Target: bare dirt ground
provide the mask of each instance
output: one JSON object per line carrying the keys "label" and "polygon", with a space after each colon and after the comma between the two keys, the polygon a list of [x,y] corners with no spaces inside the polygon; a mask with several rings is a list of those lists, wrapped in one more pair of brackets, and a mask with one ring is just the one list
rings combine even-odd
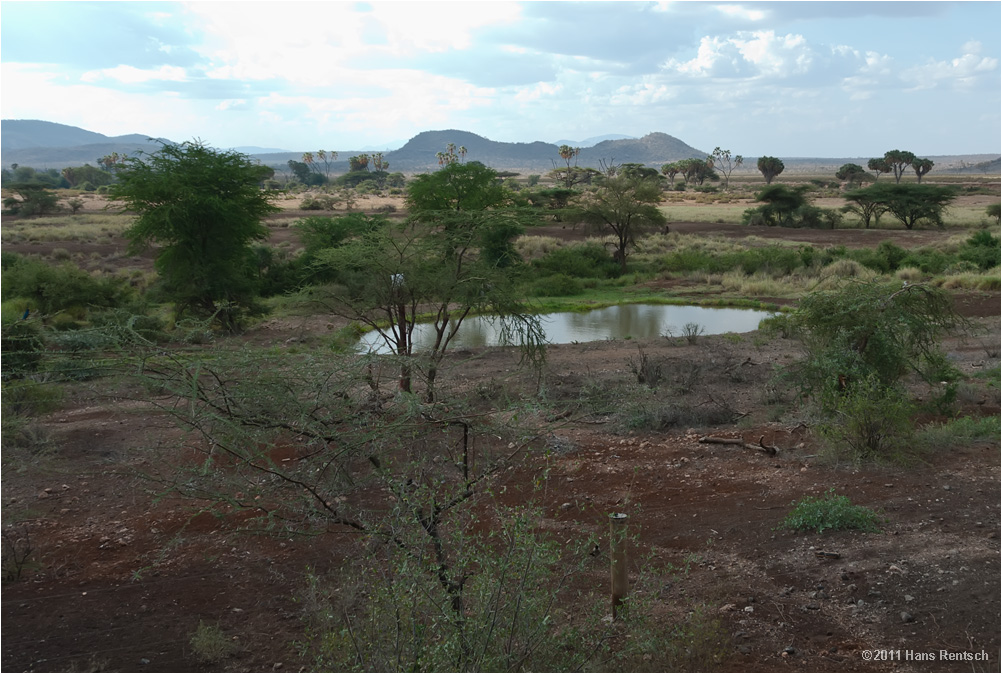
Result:
{"label": "bare dirt ground", "polygon": [[[718,669],[736,671],[1000,671],[1000,451],[998,441],[939,452],[911,468],[834,466],[823,463],[805,426],[787,417],[778,421],[764,388],[774,369],[799,357],[798,346],[789,340],[765,340],[750,332],[740,338],[700,337],[692,344],[657,339],[551,346],[544,378],[556,411],[570,412],[548,436],[549,453],[535,452],[519,470],[505,473],[497,485],[511,504],[534,495],[546,513],[543,527],[560,540],[606,531],[609,512],[627,512],[638,543],[631,553],[633,576],[645,552],[689,571],[664,583],[656,599],[666,610],[699,602],[720,621],[730,641]],[[57,450],[48,459],[3,475],[4,519],[30,535],[33,556],[20,581],[3,585],[2,671],[298,671],[312,666],[296,645],[304,636],[301,598],[307,567],[325,574],[354,550],[354,537],[340,530],[310,541],[237,534],[234,522],[192,512],[190,504],[157,495],[140,476],[150,455],[135,449],[159,442],[169,450],[178,430],[143,405],[90,394],[85,386],[70,394],[63,408],[39,420]],[[706,387],[742,415],[739,422],[638,433],[616,432],[608,418],[576,414],[575,402],[583,386],[614,388],[635,379],[627,365],[640,348],[676,367],[702,367]],[[832,488],[885,518],[881,533],[800,534],[777,528],[792,502],[809,495],[820,496]],[[967,373],[998,366],[1000,298],[998,292],[958,294],[956,306],[982,329],[981,337],[951,340],[947,346],[953,363]],[[468,384],[509,376],[518,357],[506,349],[478,349],[455,353],[441,378]],[[268,320],[244,338],[281,349],[319,344],[334,324],[321,318]],[[219,624],[238,646],[236,654],[219,664],[205,665],[194,656],[189,639],[200,621]],[[699,442],[707,434],[780,446],[776,456],[739,447]],[[796,240],[852,245],[860,232],[825,232],[795,231]],[[673,229],[728,235],[770,235],[732,226],[672,224]],[[999,414],[998,393],[963,403],[965,415]],[[604,550],[593,562],[596,578],[609,566]],[[915,232],[915,240],[894,239],[909,246],[939,232]],[[542,494],[533,485],[542,469],[549,469]],[[983,659],[943,660],[941,652]]]}

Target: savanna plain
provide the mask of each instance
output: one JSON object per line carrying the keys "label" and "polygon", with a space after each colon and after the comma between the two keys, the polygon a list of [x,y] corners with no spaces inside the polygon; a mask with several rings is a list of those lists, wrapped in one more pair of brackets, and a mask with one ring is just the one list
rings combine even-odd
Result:
{"label": "savanna plain", "polygon": [[[393,357],[355,355],[344,344],[355,332],[349,320],[278,295],[264,301],[269,311],[232,336],[190,322],[127,348],[85,342],[95,326],[70,312],[28,394],[4,392],[3,491],[3,671],[283,671],[404,668],[453,661],[492,670],[765,671],[998,671],[1000,666],[999,223],[985,209],[999,201],[998,176],[943,176],[960,191],[938,227],[904,228],[887,217],[866,229],[849,216],[834,230],[740,224],[763,181],[736,175],[728,191],[666,192],[660,205],[669,225],[631,241],[628,273],[599,278],[562,271],[531,287],[530,305],[552,312],[634,302],[754,307],[778,313],[754,332],[704,335],[699,325],[677,326],[660,336],[553,345],[534,366],[516,346],[451,348],[438,366],[434,401],[398,393],[399,363]],[[809,293],[878,282],[940,290],[960,317],[938,343],[953,376],[941,384],[906,375],[907,418],[850,428],[866,411],[840,408],[847,421],[825,425],[790,375],[809,347],[783,324]],[[75,194],[75,212],[35,217],[2,216],[2,251],[82,269],[95,278],[122,278],[139,292],[154,283],[153,252],[130,254],[123,234],[134,218],[99,194]],[[514,246],[526,264],[543,264],[557,251],[611,244],[607,233],[550,217],[527,229]],[[285,194],[266,223],[273,254],[293,256],[301,247],[304,194]],[[613,620],[610,599],[611,539],[622,534],[630,590]],[[384,192],[354,198],[353,211],[404,219],[405,197]],[[837,208],[845,203],[838,185],[806,175],[788,179],[809,187],[817,206]],[[994,246],[995,267],[979,268],[956,257],[976,239]],[[888,447],[883,455],[841,450],[870,431],[893,439],[862,438],[864,447]],[[360,523],[374,512],[388,523],[373,536]],[[261,450],[237,456],[224,445],[238,441]],[[325,500],[322,477],[338,483],[338,499]],[[626,514],[624,533],[610,533],[613,513]],[[332,456],[365,445],[382,449],[357,452],[339,464]],[[227,410],[244,409],[239,432]],[[893,400],[875,413],[893,418]],[[344,202],[324,215],[346,215]]]}

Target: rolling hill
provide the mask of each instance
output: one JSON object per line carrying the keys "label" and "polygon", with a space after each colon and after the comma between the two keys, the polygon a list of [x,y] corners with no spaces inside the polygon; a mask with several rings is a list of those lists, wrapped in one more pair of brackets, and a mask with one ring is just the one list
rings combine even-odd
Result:
{"label": "rolling hill", "polygon": [[[3,120],[0,124],[0,161],[6,166],[17,164],[43,169],[96,164],[98,158],[113,152],[127,154],[156,151],[160,146],[144,134],[109,136],[72,126],[37,120]],[[537,141],[524,143],[500,142],[463,130],[435,130],[420,133],[395,150],[382,153],[393,171],[411,173],[432,171],[438,167],[436,154],[445,150],[449,143],[467,148],[467,161],[479,161],[496,169],[532,173],[544,173],[564,164],[558,153],[558,144]],[[705,158],[707,154],[666,133],[654,132],[639,138],[599,136],[586,140],[599,142],[590,147],[582,147],[576,161],[579,166],[598,168],[604,163],[639,163],[657,168],[665,163],[690,157]],[[833,173],[841,164],[851,162],[865,164],[860,158],[784,158],[788,173],[812,171]],[[237,149],[267,165],[287,170],[288,160],[301,161],[302,152],[279,151],[257,146],[245,146]],[[976,163],[997,160],[998,154],[980,155],[933,156],[937,172],[959,172]],[[364,152],[360,150],[338,150],[340,159],[333,167],[339,174],[348,171],[348,157]],[[750,157],[739,172],[755,171],[755,162]]]}

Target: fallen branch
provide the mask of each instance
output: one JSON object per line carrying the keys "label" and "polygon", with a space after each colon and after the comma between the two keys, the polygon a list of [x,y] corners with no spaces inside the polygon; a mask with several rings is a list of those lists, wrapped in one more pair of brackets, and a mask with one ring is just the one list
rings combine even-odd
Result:
{"label": "fallen branch", "polygon": [[775,456],[781,449],[774,445],[764,445],[764,434],[757,444],[748,443],[740,438],[726,438],[714,436],[704,436],[698,439],[700,443],[735,445],[748,449],[760,451],[770,456]]}

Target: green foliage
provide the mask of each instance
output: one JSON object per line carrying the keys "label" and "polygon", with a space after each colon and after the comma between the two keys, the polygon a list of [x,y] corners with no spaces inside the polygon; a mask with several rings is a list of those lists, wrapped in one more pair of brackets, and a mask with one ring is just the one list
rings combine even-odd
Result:
{"label": "green foliage", "polygon": [[770,185],[756,194],[756,201],[765,202],[763,206],[746,210],[743,216],[743,224],[792,227],[809,226],[817,219],[816,213],[812,211],[806,196],[807,188],[803,186],[793,188],[783,185]]}
{"label": "green foliage", "polygon": [[661,187],[655,179],[640,179],[624,176],[604,179],[597,192],[581,195],[577,200],[573,213],[579,220],[599,228],[610,230],[617,238],[617,248],[614,256],[622,271],[626,271],[627,249],[642,232],[666,226],[668,219],[658,206],[661,200]]}
{"label": "green foliage", "polygon": [[818,433],[829,443],[829,453],[832,458],[857,462],[870,460],[883,461],[893,460],[904,461],[911,452],[916,406],[909,400],[905,391],[897,385],[881,383],[876,374],[850,379],[842,386],[826,386],[817,398],[823,416],[817,426]]}
{"label": "green foliage", "polygon": [[[999,415],[976,417],[966,416],[949,420],[940,424],[932,424],[921,429],[916,435],[916,442],[932,451],[954,448],[981,442],[998,443],[1002,431]],[[994,375],[998,376],[999,371],[996,367]]]}
{"label": "green foliage", "polygon": [[441,214],[444,226],[424,225],[415,221],[400,232],[389,228],[375,229],[353,238],[341,246],[318,252],[318,268],[333,278],[335,286],[310,289],[308,293],[311,302],[377,331],[391,350],[405,359],[401,366],[400,388],[409,392],[411,387],[409,359],[416,354],[410,335],[422,312],[431,313],[435,336],[428,353],[423,355],[429,362],[427,396],[433,398],[437,366],[466,316],[472,313],[496,315],[504,328],[511,331],[512,341],[524,346],[529,357],[541,356],[542,332],[537,319],[526,312],[510,274],[503,268],[503,260],[495,256],[503,247],[485,237],[499,231],[515,231],[510,213],[503,211],[487,211],[477,214]]}
{"label": "green foliage", "polygon": [[892,150],[885,153],[883,160],[886,166],[890,167],[895,177],[896,184],[900,183],[904,170],[916,160],[916,156],[912,152],[896,150]]}
{"label": "green foliage", "polygon": [[986,230],[982,230],[973,234],[965,243],[958,253],[958,258],[972,263],[982,270],[987,270],[999,266],[1002,253],[1002,247],[1000,247],[1000,238],[992,235]]}
{"label": "green foliage", "polygon": [[835,174],[836,178],[841,181],[857,185],[866,180],[872,180],[864,168],[858,164],[852,163],[842,164]]}
{"label": "green foliage", "polygon": [[302,210],[315,211],[323,210],[330,211],[335,210],[340,204],[342,199],[335,195],[322,193],[318,194],[311,193],[307,193],[301,201],[298,207]]}
{"label": "green foliage", "polygon": [[199,660],[205,663],[218,663],[234,654],[237,650],[237,644],[217,625],[205,623],[201,619],[190,640],[192,651]]}
{"label": "green foliage", "polygon": [[580,280],[563,273],[558,273],[536,279],[529,287],[528,292],[532,297],[566,297],[578,295],[584,291],[584,287]]}
{"label": "green foliage", "polygon": [[[661,268],[666,271],[677,272],[703,271],[709,273],[722,273],[737,269],[749,275],[759,272],[765,272],[784,275],[811,264],[814,249],[810,247],[799,249],[781,246],[763,246],[741,250],[718,253],[692,248],[682,248],[668,254],[662,259]],[[811,254],[805,255],[804,250],[810,250]]]}
{"label": "green foliage", "polygon": [[804,297],[790,317],[791,325],[801,336],[808,350],[808,358],[799,366],[807,392],[820,393],[874,376],[881,386],[892,386],[907,372],[915,372],[928,382],[940,381],[949,370],[939,346],[940,337],[964,323],[955,313],[949,295],[940,289],[919,284],[902,286],[898,284],[849,282],[834,290],[814,292]]}
{"label": "green foliage", "polygon": [[33,311],[50,314],[69,309],[108,308],[119,306],[130,297],[131,291],[124,279],[116,277],[96,277],[68,262],[58,266],[51,266],[37,259],[16,255],[5,255],[2,276],[2,295],[4,302],[13,298],[22,298],[28,300],[29,306]]}
{"label": "green foliage", "polygon": [[[539,514],[530,508],[498,509],[487,534],[452,534],[448,548],[460,551],[455,564],[467,572],[461,602],[462,616],[457,618],[455,597],[444,590],[436,575],[436,559],[410,556],[393,546],[379,546],[379,554],[353,562],[339,573],[337,582],[311,575],[302,599],[307,617],[310,650],[316,657],[314,668],[325,671],[583,671],[706,671],[714,668],[728,651],[726,629],[699,609],[677,622],[656,614],[655,589],[665,583],[665,576],[646,573],[636,580],[636,592],[626,599],[614,623],[602,620],[607,608],[605,594],[570,592],[571,583],[589,569],[594,540],[584,539],[567,545],[537,532]],[[345,582],[344,578],[365,578],[367,582]]]}
{"label": "green foliage", "polygon": [[889,213],[908,229],[913,229],[918,223],[925,223],[937,226],[943,226],[942,215],[946,207],[956,196],[956,190],[950,186],[910,184],[893,184],[879,182],[867,188],[847,194],[845,198],[850,199],[850,194],[855,195],[858,206],[861,198],[872,204],[879,204],[883,211]]}
{"label": "green foliage", "polygon": [[819,533],[829,530],[853,530],[872,533],[879,532],[880,517],[869,508],[853,505],[848,497],[836,495],[834,489],[830,489],[822,498],[808,496],[793,504],[794,508],[782,521],[781,526],[796,531],[812,531]]}
{"label": "green foliage", "polygon": [[312,216],[298,220],[293,226],[297,232],[308,256],[313,257],[323,250],[340,246],[353,237],[364,235],[388,225],[388,221],[382,216],[371,216],[359,213],[353,213],[344,216],[334,217]]}
{"label": "green foliage", "polygon": [[259,310],[254,301],[257,290],[252,242],[266,238],[268,231],[261,220],[278,209],[270,203],[270,195],[258,188],[259,170],[249,158],[239,153],[215,150],[196,141],[177,145],[166,144],[154,154],[128,158],[118,172],[119,183],[114,186],[113,196],[139,215],[127,234],[134,252],[154,243],[158,246],[156,265],[165,292],[174,301],[178,317],[190,312],[197,317],[214,317],[227,332],[237,331],[243,314]]}
{"label": "green foliage", "polygon": [[[45,345],[39,321],[22,320],[5,311],[3,315],[2,330],[2,374],[4,379],[13,378],[21,378],[37,370],[42,360]],[[6,404],[7,391],[3,396]]]}
{"label": "green foliage", "polygon": [[93,191],[97,186],[110,185],[114,180],[114,176],[109,172],[99,169],[88,164],[78,167],[68,167],[63,169],[62,174],[66,179],[71,187],[79,187],[84,190],[83,184],[89,183]]}
{"label": "green foliage", "polygon": [[502,185],[496,171],[478,162],[461,163],[456,162],[447,164],[434,173],[417,175],[408,187],[407,203],[411,213],[417,215],[450,211],[478,211],[497,208],[509,204],[511,200],[510,191]]}
{"label": "green foliage", "polygon": [[771,184],[772,180],[783,172],[785,166],[781,159],[768,156],[758,158],[757,167],[762,174],[768,184]]}
{"label": "green foliage", "polygon": [[1002,222],[1002,204],[990,204],[985,208],[987,216],[996,219],[996,227]]}
{"label": "green foliage", "polygon": [[540,259],[533,261],[533,267],[544,272],[560,274],[575,278],[596,278],[601,279],[614,278],[620,275],[621,271],[620,267],[604,246],[596,243],[589,242],[583,244],[563,247],[552,251]]}
{"label": "green foliage", "polygon": [[4,208],[12,214],[24,216],[32,216],[55,212],[59,210],[58,197],[50,189],[50,185],[43,182],[19,182],[4,186],[17,196],[11,196],[4,199],[3,204]]}

